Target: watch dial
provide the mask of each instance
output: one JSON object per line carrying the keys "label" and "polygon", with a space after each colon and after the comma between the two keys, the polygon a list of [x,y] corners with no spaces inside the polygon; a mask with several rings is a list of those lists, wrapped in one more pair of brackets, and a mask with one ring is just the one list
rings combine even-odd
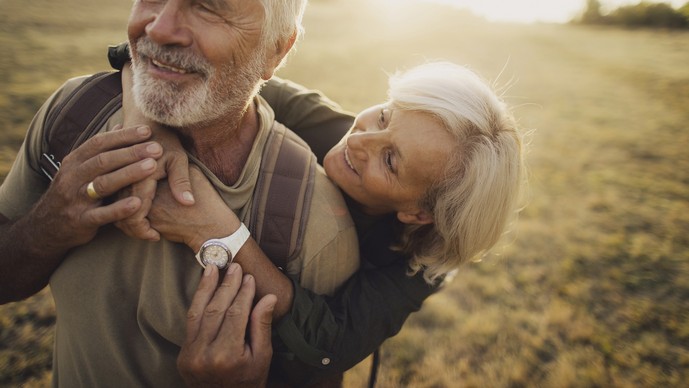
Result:
{"label": "watch dial", "polygon": [[212,264],[216,266],[220,269],[224,269],[227,265],[229,260],[229,256],[227,252],[223,247],[216,245],[210,245],[204,249],[202,256],[203,262],[207,265]]}

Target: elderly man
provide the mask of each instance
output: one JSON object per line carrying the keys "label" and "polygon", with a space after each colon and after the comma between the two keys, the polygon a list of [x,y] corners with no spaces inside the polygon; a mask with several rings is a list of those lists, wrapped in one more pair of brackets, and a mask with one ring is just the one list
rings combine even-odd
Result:
{"label": "elderly man", "polygon": [[[111,223],[126,219],[142,208],[142,198],[131,196],[109,202],[101,199],[152,176],[163,151],[158,143],[147,141],[151,134],[147,127],[112,131],[122,120],[122,112],[114,113],[98,134],[67,155],[52,185],[42,175],[36,161],[45,150],[44,133],[46,118],[84,79],[70,80],[45,103],[32,123],[16,161],[0,190],[0,258],[2,267],[0,299],[4,302],[26,298],[50,283],[58,314],[53,368],[55,386],[179,386],[183,384],[175,364],[185,333],[186,313],[203,272],[187,246],[165,240],[154,243],[127,237]],[[294,44],[305,1],[230,0],[212,1],[173,0],[163,1],[136,1],[127,27],[133,61],[134,84],[133,92],[138,108],[148,117],[175,129],[193,160],[226,202],[245,222],[252,222],[249,212],[262,150],[275,121],[271,109],[256,93],[261,81],[269,79]],[[321,172],[317,171],[308,222],[300,255],[290,266],[303,285],[320,293],[330,293],[358,269],[356,233],[339,192]],[[240,248],[247,238],[242,224],[228,234],[214,237],[232,239]]]}

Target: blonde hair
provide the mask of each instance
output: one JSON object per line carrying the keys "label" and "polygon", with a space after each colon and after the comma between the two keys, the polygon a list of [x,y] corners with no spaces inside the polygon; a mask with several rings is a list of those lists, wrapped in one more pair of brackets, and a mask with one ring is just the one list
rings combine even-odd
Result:
{"label": "blonde hair", "polygon": [[516,207],[523,178],[522,137],[507,106],[479,76],[467,68],[446,62],[437,62],[419,66],[390,78],[388,95],[393,108],[427,114],[437,119],[456,140],[456,151],[449,161],[440,180],[430,187],[419,205],[433,215],[434,223],[427,225],[406,225],[397,248],[413,254],[410,263],[411,274],[423,270],[425,280],[430,283],[466,262],[477,258],[495,245],[505,230],[511,216],[516,215]]}

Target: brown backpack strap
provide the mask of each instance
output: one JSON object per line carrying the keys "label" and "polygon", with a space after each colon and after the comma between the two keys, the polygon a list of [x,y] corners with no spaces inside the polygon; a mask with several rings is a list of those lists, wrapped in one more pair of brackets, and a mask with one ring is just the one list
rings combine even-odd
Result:
{"label": "brown backpack strap", "polygon": [[257,185],[254,191],[254,199],[252,208],[251,229],[252,235],[269,258],[279,267],[285,269],[286,264],[300,253],[304,231],[308,218],[315,179],[316,159],[304,141],[280,124],[275,122],[264,149]]}
{"label": "brown backpack strap", "polygon": [[[261,247],[277,266],[283,268],[300,252],[309,211],[315,177],[316,160],[306,143],[279,123],[275,123],[265,147],[253,203],[251,232]],[[59,169],[61,162],[66,155],[96,133],[122,105],[121,72],[108,72],[96,74],[88,78],[52,110],[46,119],[45,136],[48,147],[40,160],[41,169],[51,181]]]}
{"label": "brown backpack strap", "polygon": [[75,148],[96,133],[105,123],[122,105],[122,89],[120,72],[107,72],[96,74],[88,78],[54,108],[47,117],[45,125],[45,137],[48,148],[41,156],[40,162],[41,170],[51,181],[57,172],[64,157]]}

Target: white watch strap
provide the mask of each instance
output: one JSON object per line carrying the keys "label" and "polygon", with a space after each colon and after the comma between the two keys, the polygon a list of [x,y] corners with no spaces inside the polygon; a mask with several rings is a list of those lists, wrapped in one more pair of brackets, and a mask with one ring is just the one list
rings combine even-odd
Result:
{"label": "white watch strap", "polygon": [[239,228],[232,235],[218,239],[210,239],[205,242],[195,256],[200,265],[205,268],[206,266],[201,256],[201,254],[206,246],[210,244],[219,245],[225,247],[229,250],[230,256],[229,262],[226,264],[229,265],[233,261],[236,255],[246,242],[251,236],[247,227],[242,222]]}
{"label": "white watch strap", "polygon": [[232,255],[232,260],[250,237],[250,233],[247,227],[241,222],[239,229],[229,236],[220,240],[228,246]]}

